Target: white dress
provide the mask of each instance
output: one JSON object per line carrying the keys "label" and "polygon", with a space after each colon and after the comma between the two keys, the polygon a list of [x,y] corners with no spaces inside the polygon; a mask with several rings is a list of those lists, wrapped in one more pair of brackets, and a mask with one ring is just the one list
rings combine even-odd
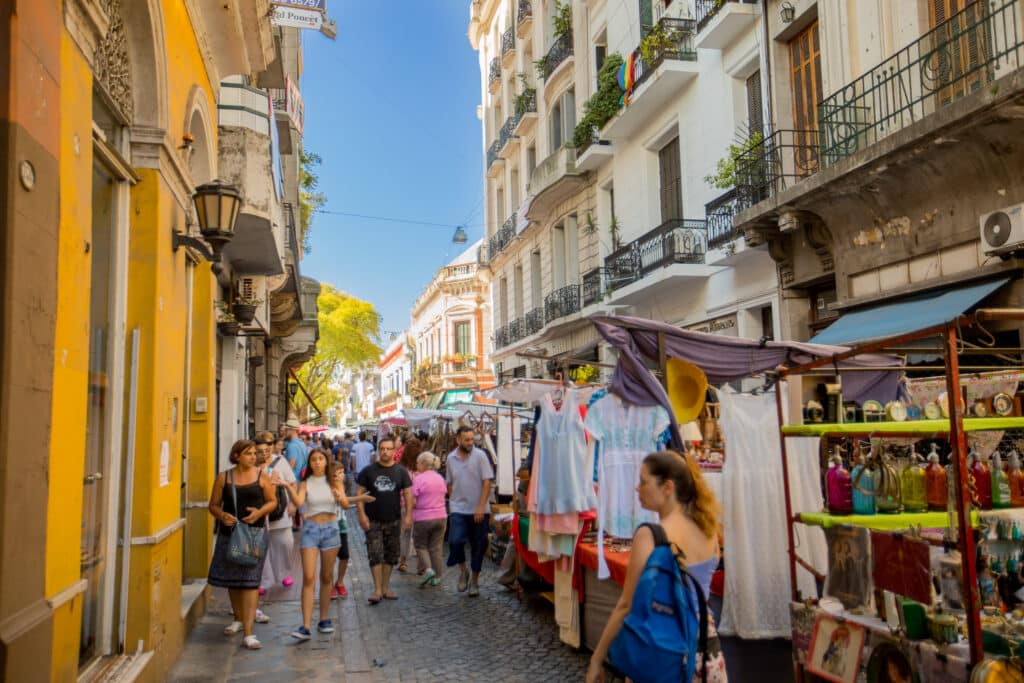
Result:
{"label": "white dress", "polygon": [[545,396],[542,413],[537,425],[537,442],[541,451],[537,489],[536,512],[542,514],[576,513],[596,508],[597,502],[592,481],[593,463],[593,451],[587,444],[583,422],[579,409],[577,391],[566,391],[560,409],[556,409],[550,394]]}
{"label": "white dress", "polygon": [[626,402],[614,394],[609,394],[590,406],[585,422],[586,429],[600,444],[598,463],[598,551],[599,555],[598,578],[608,578],[609,572],[604,556],[604,534],[631,539],[639,524],[657,521],[656,514],[646,510],[641,506],[636,489],[643,460],[649,454],[657,450],[657,438],[671,423],[667,411],[661,406],[637,406]]}

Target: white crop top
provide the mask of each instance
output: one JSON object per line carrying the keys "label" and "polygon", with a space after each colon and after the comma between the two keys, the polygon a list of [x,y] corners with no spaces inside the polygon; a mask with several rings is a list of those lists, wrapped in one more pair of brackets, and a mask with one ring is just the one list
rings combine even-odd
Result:
{"label": "white crop top", "polygon": [[336,514],[337,504],[333,493],[326,480],[326,476],[310,476],[306,481],[306,498],[303,508],[303,513],[308,516],[324,513]]}

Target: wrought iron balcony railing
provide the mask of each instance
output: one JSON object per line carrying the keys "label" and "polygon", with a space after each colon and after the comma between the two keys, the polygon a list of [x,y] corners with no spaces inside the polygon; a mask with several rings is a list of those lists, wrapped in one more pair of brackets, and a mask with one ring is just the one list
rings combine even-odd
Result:
{"label": "wrought iron balcony railing", "polygon": [[654,42],[654,47],[649,60],[645,59],[639,47],[634,51],[633,70],[634,90],[660,66],[666,59],[688,61],[694,61],[698,58],[695,45],[695,21],[691,19],[681,19],[663,16],[654,26],[648,35],[655,35],[659,37]]}
{"label": "wrought iron balcony railing", "polygon": [[573,34],[570,32],[563,35],[554,41],[544,59],[543,67],[543,74],[545,80],[554,72],[557,67],[569,57],[573,55]]}
{"label": "wrought iron balcony railing", "polygon": [[771,136],[752,145],[737,157],[735,164],[738,198],[745,209],[780,192],[790,185],[817,172],[819,168],[819,131],[809,130],[783,130],[776,130]]}
{"label": "wrought iron balcony railing", "polygon": [[517,25],[521,23],[525,20],[533,16],[532,4],[530,0],[519,0],[517,12]]}
{"label": "wrought iron balcony railing", "polygon": [[508,325],[497,328],[493,333],[492,338],[495,348],[498,349],[510,345]]}
{"label": "wrought iron balcony railing", "polygon": [[699,33],[728,2],[735,2],[741,4],[757,4],[758,0],[695,0],[696,30]]}
{"label": "wrought iron balcony railing", "polygon": [[526,331],[525,319],[521,317],[515,319],[509,323],[507,327],[508,328],[509,344],[516,343],[527,336]]}
{"label": "wrought iron balcony railing", "polygon": [[489,65],[488,82],[489,87],[493,87],[496,81],[500,81],[501,75],[501,62],[499,57],[493,57]]}
{"label": "wrought iron balcony railing", "polygon": [[580,285],[573,284],[565,286],[552,292],[545,297],[544,304],[544,321],[548,323],[576,312],[580,311]]}
{"label": "wrought iron balcony railing", "polygon": [[519,96],[517,96],[515,104],[515,111],[517,122],[521,117],[527,113],[537,113],[536,89],[532,88],[528,88]]}
{"label": "wrought iron balcony railing", "polygon": [[514,115],[507,118],[499,132],[498,143],[498,151],[500,152],[513,137],[514,137],[513,132],[520,119],[520,115]]}
{"label": "wrought iron balcony railing", "polygon": [[500,138],[494,140],[490,146],[487,153],[487,167],[489,170],[493,163],[499,159]]}
{"label": "wrought iron balcony railing", "polygon": [[524,317],[524,337],[534,334],[542,330],[545,324],[544,312],[543,308],[540,307],[529,310]]}
{"label": "wrought iron balcony railing", "polygon": [[821,139],[821,164],[827,167],[961,98],[984,88],[999,76],[1024,65],[1024,41],[1018,9],[1019,0],[984,0],[972,3],[852,82],[847,84],[819,104]]}
{"label": "wrought iron balcony railing", "polygon": [[506,220],[502,226],[488,241],[488,252],[491,259],[498,255],[512,240],[515,236],[515,228],[517,220],[517,215],[514,211]]}
{"label": "wrought iron balcony railing", "polygon": [[601,301],[604,295],[603,282],[603,274],[604,268],[599,267],[589,271],[582,276],[582,305],[585,307],[591,304]]}
{"label": "wrought iron balcony railing", "polygon": [[605,260],[607,283],[612,289],[617,289],[637,281],[662,267],[674,264],[704,264],[707,247],[706,222],[701,220],[671,219],[634,241],[612,252]]}
{"label": "wrought iron balcony railing", "polygon": [[501,46],[501,54],[503,58],[511,53],[515,51],[515,33],[513,27],[509,27],[502,35]]}
{"label": "wrought iron balcony railing", "polygon": [[723,246],[736,238],[739,234],[735,227],[733,220],[735,213],[744,208],[738,198],[740,194],[733,188],[705,205],[705,218],[707,227],[708,243],[708,248],[717,248]]}

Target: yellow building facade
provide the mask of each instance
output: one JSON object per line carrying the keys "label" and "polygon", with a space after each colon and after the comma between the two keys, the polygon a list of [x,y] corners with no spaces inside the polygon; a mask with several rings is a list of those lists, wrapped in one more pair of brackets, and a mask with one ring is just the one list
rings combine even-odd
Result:
{"label": "yellow building facade", "polygon": [[0,301],[0,681],[160,680],[179,655],[191,620],[203,610],[204,591],[187,583],[204,576],[211,548],[210,521],[203,505],[216,472],[217,338],[214,309],[220,285],[209,264],[173,244],[174,232],[195,233],[190,198],[195,187],[217,177],[217,87],[225,75],[262,73],[274,59],[268,0],[0,0],[0,241],[4,253]]}

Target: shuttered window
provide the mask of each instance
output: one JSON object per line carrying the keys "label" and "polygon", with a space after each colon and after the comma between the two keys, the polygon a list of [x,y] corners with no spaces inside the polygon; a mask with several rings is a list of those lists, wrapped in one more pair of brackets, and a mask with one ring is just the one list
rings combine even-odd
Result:
{"label": "shuttered window", "polygon": [[642,37],[646,36],[651,31],[654,22],[653,17],[653,11],[652,0],[639,0],[639,12],[641,32]]}
{"label": "shuttered window", "polygon": [[794,136],[794,159],[795,173],[802,177],[814,173],[817,169],[817,154],[818,142],[816,132],[818,128],[818,104],[822,98],[821,63],[818,22],[817,19],[789,43],[793,100]]}
{"label": "shuttered window", "polygon": [[764,134],[763,121],[763,116],[762,95],[760,77],[760,70],[754,72],[746,81],[747,108],[748,120],[748,135],[752,136],[756,133]]}
{"label": "shuttered window", "polygon": [[936,82],[932,84],[936,91],[939,107],[982,88],[990,74],[980,66],[988,61],[991,37],[987,23],[983,20],[987,5],[979,0],[929,0],[931,28],[936,29],[933,35],[934,49],[928,64]]}
{"label": "shuttered window", "polygon": [[677,137],[659,151],[659,165],[661,212],[662,223],[675,219],[683,219],[682,200],[681,173],[679,138]]}
{"label": "shuttered window", "polygon": [[454,323],[455,353],[462,355],[471,355],[472,353],[471,323],[467,321]]}

